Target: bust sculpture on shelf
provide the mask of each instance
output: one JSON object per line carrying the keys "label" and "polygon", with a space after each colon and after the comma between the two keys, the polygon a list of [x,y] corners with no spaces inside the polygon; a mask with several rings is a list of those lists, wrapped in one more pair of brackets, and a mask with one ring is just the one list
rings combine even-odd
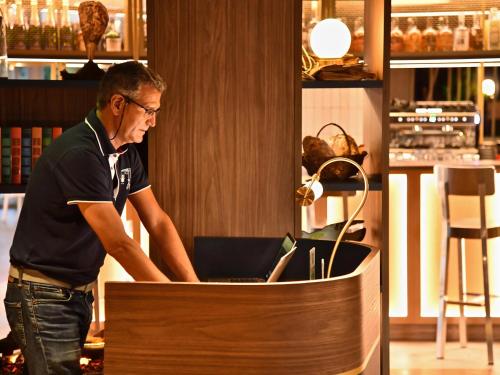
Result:
{"label": "bust sculpture on shelf", "polygon": [[97,64],[93,62],[98,42],[102,37],[107,27],[109,19],[108,13],[106,7],[98,1],[85,1],[79,4],[78,10],[80,21],[80,25],[82,32],[86,50],[89,61],[79,70],[75,74],[69,73],[65,70],[61,72],[62,79],[87,80],[100,80],[104,74],[103,70],[99,68]]}

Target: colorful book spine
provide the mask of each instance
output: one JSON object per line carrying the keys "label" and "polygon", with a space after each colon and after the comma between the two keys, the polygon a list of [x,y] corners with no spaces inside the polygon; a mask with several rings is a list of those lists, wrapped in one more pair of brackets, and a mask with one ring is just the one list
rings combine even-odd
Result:
{"label": "colorful book spine", "polygon": [[52,140],[52,136],[53,132],[52,133],[52,128],[48,127],[44,127],[43,129],[42,127],[42,150],[49,146],[51,144]]}
{"label": "colorful book spine", "polygon": [[31,160],[32,169],[35,167],[36,163],[40,157],[42,152],[42,128],[40,127],[33,127],[32,130],[32,154],[31,152],[32,162]]}
{"label": "colorful book spine", "polygon": [[20,127],[12,127],[11,130],[11,184],[21,184],[21,146],[22,132]]}
{"label": "colorful book spine", "polygon": [[32,160],[32,128],[22,128],[21,152],[21,181],[24,185],[27,183],[31,174]]}
{"label": "colorful book spine", "polygon": [[10,135],[12,130],[8,127],[4,127],[1,134],[2,150],[2,183],[7,184],[11,184],[11,137]]}
{"label": "colorful book spine", "polygon": [[52,130],[52,140],[54,140],[59,137],[62,133],[62,127],[53,127]]}

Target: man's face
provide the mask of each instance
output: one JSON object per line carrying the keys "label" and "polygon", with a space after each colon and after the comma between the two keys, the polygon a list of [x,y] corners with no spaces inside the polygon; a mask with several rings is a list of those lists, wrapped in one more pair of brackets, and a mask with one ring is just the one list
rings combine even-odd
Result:
{"label": "man's face", "polygon": [[156,113],[160,107],[161,93],[153,87],[148,85],[142,85],[136,100],[130,98],[125,110],[125,117],[123,120],[123,131],[122,135],[124,143],[141,143],[144,135],[149,128],[156,126]]}

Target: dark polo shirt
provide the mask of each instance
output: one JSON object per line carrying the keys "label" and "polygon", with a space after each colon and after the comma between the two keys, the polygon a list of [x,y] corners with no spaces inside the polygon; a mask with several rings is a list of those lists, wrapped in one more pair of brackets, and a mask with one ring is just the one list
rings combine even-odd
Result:
{"label": "dark polo shirt", "polygon": [[128,195],[136,193],[150,186],[138,153],[133,145],[122,146],[119,151],[114,149],[94,109],[83,122],[67,130],[48,147],[43,152],[34,169],[27,186],[25,199],[19,219],[10,253],[10,261],[14,265],[37,270],[50,277],[78,286],[94,281],[104,261],[106,253],[98,238],[82,215],[77,205],[80,202],[109,202],[121,214]]}

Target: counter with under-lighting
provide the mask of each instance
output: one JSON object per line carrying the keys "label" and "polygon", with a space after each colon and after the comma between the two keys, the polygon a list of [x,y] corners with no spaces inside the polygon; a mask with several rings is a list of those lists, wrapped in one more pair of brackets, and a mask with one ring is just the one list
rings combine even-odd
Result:
{"label": "counter with under-lighting", "polygon": [[[438,312],[441,223],[441,203],[433,173],[433,166],[438,163],[461,165],[495,165],[497,172],[495,181],[497,189],[495,196],[486,197],[487,215],[500,216],[500,160],[482,160],[466,162],[441,162],[421,160],[407,161],[392,160],[390,164],[389,187],[390,200],[389,205],[390,220],[389,229],[389,261],[390,293],[389,310],[391,326],[391,338],[419,339],[434,340]],[[479,240],[465,240],[467,283],[466,287],[469,292],[482,292],[481,252]],[[500,249],[500,239],[488,239],[491,294],[500,295],[500,274],[492,272],[500,267],[500,252],[494,250]],[[457,210],[451,212],[451,218],[460,218],[479,214],[479,200],[475,197],[451,197],[457,200]],[[465,312],[469,320],[469,339],[482,338],[484,329],[481,318],[484,314],[484,309],[476,307],[466,307]],[[456,244],[452,238],[451,247],[450,290],[452,297],[458,293]],[[492,314],[495,323],[500,328],[500,301],[492,298]],[[452,336],[458,335],[457,321],[450,319],[449,332]],[[459,312],[457,306],[449,306],[448,316],[457,317]]]}

